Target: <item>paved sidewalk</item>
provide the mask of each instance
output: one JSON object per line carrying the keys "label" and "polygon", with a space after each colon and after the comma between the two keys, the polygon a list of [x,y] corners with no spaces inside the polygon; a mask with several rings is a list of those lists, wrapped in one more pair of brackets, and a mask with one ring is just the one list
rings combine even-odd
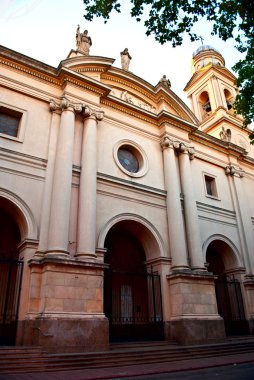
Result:
{"label": "paved sidewalk", "polygon": [[164,373],[169,373],[194,370],[221,366],[245,363],[254,363],[254,353],[246,353],[240,354],[209,358],[195,358],[187,360],[139,365],[119,367],[95,369],[88,369],[68,371],[48,372],[42,372],[22,374],[7,374],[9,375],[0,374],[0,380],[92,380],[115,379],[123,378],[127,379],[136,376],[140,376]]}

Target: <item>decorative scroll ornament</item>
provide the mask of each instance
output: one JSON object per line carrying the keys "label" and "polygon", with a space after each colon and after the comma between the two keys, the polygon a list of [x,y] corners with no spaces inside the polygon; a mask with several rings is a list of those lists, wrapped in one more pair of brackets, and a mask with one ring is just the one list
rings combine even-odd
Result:
{"label": "decorative scroll ornament", "polygon": [[61,108],[66,109],[70,107],[71,105],[71,104],[67,98],[63,97],[61,101]]}
{"label": "decorative scroll ornament", "polygon": [[60,103],[57,103],[54,99],[50,99],[49,103],[49,107],[51,111],[62,110],[69,108],[73,108],[74,111],[78,113],[80,113],[82,110],[83,105],[80,103],[75,103],[70,101],[65,97],[63,97]]}
{"label": "decorative scroll ornament", "polygon": [[100,121],[103,119],[104,115],[104,111],[95,111],[95,115],[97,120]]}
{"label": "decorative scroll ornament", "polygon": [[84,105],[83,104],[83,109],[82,114],[84,118],[93,116],[94,117],[95,117],[97,121],[101,121],[102,120],[104,115],[104,111],[96,110],[93,109],[88,106]]}
{"label": "decorative scroll ornament", "polygon": [[233,176],[237,176],[241,178],[242,178],[244,174],[243,170],[232,165],[227,165],[229,166],[226,166],[225,170],[225,174],[228,175]]}
{"label": "decorative scroll ornament", "polygon": [[82,117],[87,117],[94,116],[98,121],[102,120],[104,115],[104,111],[92,109],[88,105],[80,103],[76,103],[71,101],[65,97],[63,97],[60,103],[57,103],[54,99],[50,99],[49,103],[49,107],[51,111],[61,110],[65,110],[69,108],[73,108],[74,112],[77,113],[82,113]]}
{"label": "decorative scroll ornament", "polygon": [[88,117],[92,115],[92,111],[91,108],[85,105],[83,105],[82,116],[84,117]]}
{"label": "decorative scroll ornament", "polygon": [[57,111],[55,110],[60,109],[60,106],[52,99],[50,99],[49,105],[50,111]]}
{"label": "decorative scroll ornament", "polygon": [[168,136],[167,136],[163,137],[163,138],[160,143],[162,150],[163,150],[170,147],[170,146],[174,147],[173,142]]}
{"label": "decorative scroll ornament", "polygon": [[191,146],[190,146],[184,142],[183,142],[176,140],[171,139],[169,136],[166,136],[162,139],[161,144],[162,149],[165,149],[171,146],[172,147],[177,151],[180,153],[187,153],[189,156],[190,160],[193,160],[195,155],[195,148]]}

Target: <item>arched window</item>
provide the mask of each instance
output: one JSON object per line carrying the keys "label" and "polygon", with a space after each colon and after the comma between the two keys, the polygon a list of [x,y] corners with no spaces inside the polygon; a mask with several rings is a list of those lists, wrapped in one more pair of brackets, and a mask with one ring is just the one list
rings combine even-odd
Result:
{"label": "arched window", "polygon": [[203,91],[200,95],[199,98],[199,102],[201,106],[201,112],[202,118],[208,117],[211,111],[211,105],[208,92],[207,91]]}
{"label": "arched window", "polygon": [[226,89],[224,89],[224,93],[227,105],[227,109],[230,110],[232,108],[234,100],[232,95],[230,91]]}

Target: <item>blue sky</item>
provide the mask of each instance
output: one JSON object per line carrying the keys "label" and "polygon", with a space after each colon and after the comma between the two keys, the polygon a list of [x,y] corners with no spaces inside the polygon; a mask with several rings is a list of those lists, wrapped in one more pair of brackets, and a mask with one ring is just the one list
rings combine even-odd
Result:
{"label": "blue sky", "polygon": [[[191,43],[187,38],[181,47],[173,48],[169,42],[161,46],[152,36],[145,36],[145,29],[142,24],[137,22],[129,16],[129,2],[125,0],[123,10],[121,14],[114,13],[106,25],[101,19],[96,19],[92,22],[88,22],[83,18],[84,6],[82,0],[0,0],[0,44],[48,64],[57,67],[60,61],[66,58],[70,50],[75,48],[75,35],[77,24],[81,25],[81,31],[87,29],[92,39],[93,43],[90,51],[90,55],[110,57],[115,59],[114,65],[120,68],[120,51],[127,47],[132,57],[129,70],[155,86],[164,74],[171,80],[172,90],[188,104],[183,88],[191,77],[191,63],[192,53],[200,46],[199,42]],[[241,57],[234,47],[234,41],[230,40],[225,43],[219,39],[210,35],[210,30],[208,22],[201,22],[198,31],[204,38],[204,44],[209,44],[221,52],[226,61],[226,67],[230,69]]]}

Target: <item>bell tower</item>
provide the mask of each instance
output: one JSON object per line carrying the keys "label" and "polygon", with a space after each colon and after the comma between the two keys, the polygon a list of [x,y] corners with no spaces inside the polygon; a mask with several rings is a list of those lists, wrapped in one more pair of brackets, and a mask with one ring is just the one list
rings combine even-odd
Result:
{"label": "bell tower", "polygon": [[229,141],[231,140],[231,126],[241,127],[242,121],[242,117],[235,114],[232,106],[238,91],[235,85],[236,78],[225,66],[225,61],[222,55],[215,49],[208,45],[202,45],[193,53],[192,62],[192,76],[190,80],[187,84],[184,90],[187,94],[192,110],[200,122],[199,129],[216,137]]}

